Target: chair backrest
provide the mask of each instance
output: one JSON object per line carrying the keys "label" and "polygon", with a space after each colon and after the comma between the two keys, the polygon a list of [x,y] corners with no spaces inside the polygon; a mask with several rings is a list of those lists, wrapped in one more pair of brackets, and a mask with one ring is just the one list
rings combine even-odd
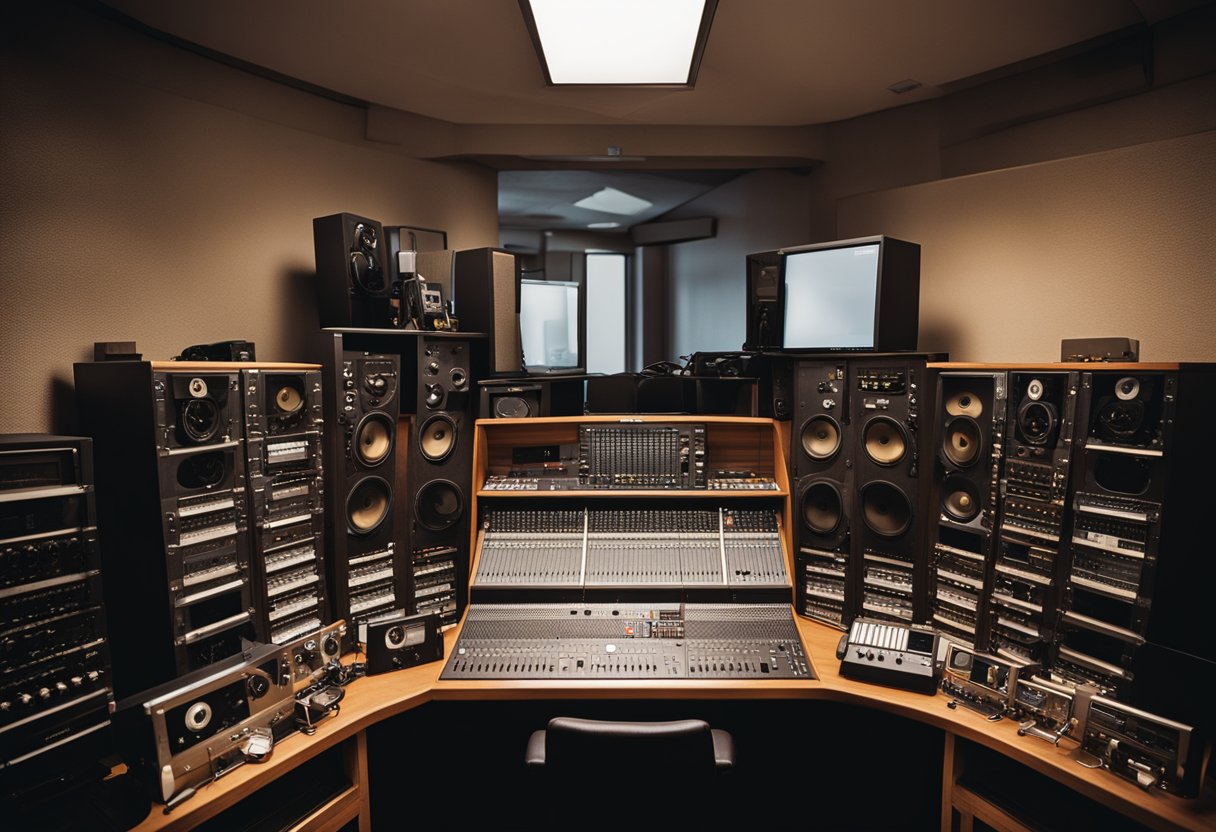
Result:
{"label": "chair backrest", "polygon": [[549,721],[545,739],[545,769],[560,775],[584,774],[588,772],[602,772],[619,776],[624,772],[636,771],[639,764],[656,765],[662,771],[681,777],[713,773],[715,766],[715,753],[710,726],[702,720],[684,720],[665,722],[618,722],[559,717]]}

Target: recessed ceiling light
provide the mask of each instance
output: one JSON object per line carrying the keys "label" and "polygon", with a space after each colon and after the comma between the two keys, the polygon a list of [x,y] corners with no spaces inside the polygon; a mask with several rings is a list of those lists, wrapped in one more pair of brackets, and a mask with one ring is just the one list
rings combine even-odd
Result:
{"label": "recessed ceiling light", "polygon": [[589,223],[587,227],[590,229],[612,229],[620,227],[620,222],[595,222],[593,223]]}
{"label": "recessed ceiling light", "polygon": [[717,0],[522,0],[518,0],[547,80],[550,85],[665,85],[690,86],[694,85]]}
{"label": "recessed ceiling light", "polygon": [[611,187],[606,187],[585,198],[574,203],[576,207],[607,213],[626,216],[635,215],[648,208],[652,207],[653,203],[629,194]]}

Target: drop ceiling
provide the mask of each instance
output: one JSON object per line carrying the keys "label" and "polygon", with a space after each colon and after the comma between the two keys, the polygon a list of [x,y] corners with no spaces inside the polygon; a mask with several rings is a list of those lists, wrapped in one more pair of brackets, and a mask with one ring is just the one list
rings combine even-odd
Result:
{"label": "drop ceiling", "polygon": [[[688,141],[725,142],[728,131],[797,130],[934,97],[973,78],[1171,16],[1197,4],[1186,0],[868,0],[719,0],[694,89],[547,87],[517,0],[365,0],[357,5],[315,0],[111,0],[106,4],[150,28],[231,58],[372,106],[508,135],[530,128],[533,136],[609,127],[636,139],[636,130],[661,125]],[[777,155],[754,165],[731,150],[632,161],[497,150],[493,148],[469,151],[464,157],[500,169],[500,214],[504,227],[528,229],[584,229],[592,222],[615,219],[574,207],[572,203],[607,185],[648,200],[655,206],[623,223],[623,227],[658,217],[753,166],[806,166],[810,154],[784,161]],[[571,141],[575,154],[610,154],[605,142]],[[922,85],[899,96],[887,88],[910,78]]]}

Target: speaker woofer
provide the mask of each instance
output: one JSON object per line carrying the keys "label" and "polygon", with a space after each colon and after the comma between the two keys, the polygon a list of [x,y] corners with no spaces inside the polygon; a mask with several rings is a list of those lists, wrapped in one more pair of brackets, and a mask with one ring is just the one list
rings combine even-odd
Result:
{"label": "speaker woofer", "polygon": [[355,535],[366,535],[375,531],[390,515],[392,500],[392,490],[388,482],[379,477],[370,476],[359,481],[351,491],[346,502],[348,528]]}
{"label": "speaker woofer", "polygon": [[493,410],[495,418],[528,418],[536,415],[529,400],[521,396],[506,395],[493,398]]}
{"label": "speaker woofer", "polygon": [[974,419],[982,415],[984,409],[983,400],[971,391],[961,391],[947,397],[944,408],[949,416],[968,416]]}
{"label": "speaker woofer", "polygon": [[428,461],[435,463],[441,462],[450,454],[455,447],[457,439],[457,429],[453,420],[448,416],[440,414],[432,417],[423,424],[419,432],[419,447],[422,454]]}
{"label": "speaker woofer", "polygon": [[1135,435],[1144,424],[1145,408],[1143,401],[1137,400],[1116,400],[1108,401],[1100,410],[1098,416],[1098,432],[1101,437],[1111,441],[1127,440]]}
{"label": "speaker woofer", "polygon": [[813,533],[819,535],[831,535],[839,529],[844,518],[843,502],[838,488],[832,483],[824,481],[810,483],[803,492],[801,503],[802,518],[807,528]]}
{"label": "speaker woofer", "polygon": [[197,444],[209,441],[217,434],[220,426],[220,416],[219,409],[213,399],[197,398],[181,403],[179,424],[184,441]]}
{"label": "speaker woofer", "polygon": [[982,447],[982,431],[977,421],[969,416],[959,416],[949,420],[945,425],[942,446],[942,452],[947,461],[958,467],[970,467],[980,458]]}
{"label": "speaker woofer", "polygon": [[885,481],[873,481],[864,485],[861,490],[861,504],[863,520],[870,530],[884,537],[898,537],[907,531],[912,521],[912,506],[906,493],[896,485]]}
{"label": "speaker woofer", "polygon": [[866,424],[863,435],[865,452],[870,459],[879,465],[890,466],[898,464],[905,456],[907,449],[907,441],[902,427],[893,418],[882,416],[871,418]]}
{"label": "speaker woofer", "polygon": [[801,443],[804,451],[812,460],[823,461],[830,459],[839,451],[841,444],[841,433],[839,425],[833,418],[825,414],[820,414],[809,419],[804,425],[801,431]]}
{"label": "speaker woofer", "polygon": [[1056,409],[1051,403],[1038,400],[1031,400],[1023,403],[1019,408],[1017,416],[1018,424],[1023,440],[1033,445],[1049,445],[1056,426]]}
{"label": "speaker woofer", "polygon": [[381,463],[390,456],[393,447],[394,425],[386,413],[374,412],[365,416],[358,424],[355,430],[352,443],[352,450],[359,462],[368,467],[373,467]]}
{"label": "speaker woofer", "polygon": [[179,485],[190,490],[214,487],[223,481],[227,473],[227,455],[225,451],[209,451],[188,456],[178,465],[176,476]]}
{"label": "speaker woofer", "polygon": [[978,487],[971,480],[958,476],[947,477],[942,486],[942,510],[952,519],[962,522],[969,522],[979,515],[981,508],[981,498]]}
{"label": "speaker woofer", "polygon": [[459,488],[455,483],[445,480],[435,480],[425,484],[419,492],[415,504],[415,518],[419,524],[432,531],[441,531],[450,527],[460,520],[463,509],[463,498]]}

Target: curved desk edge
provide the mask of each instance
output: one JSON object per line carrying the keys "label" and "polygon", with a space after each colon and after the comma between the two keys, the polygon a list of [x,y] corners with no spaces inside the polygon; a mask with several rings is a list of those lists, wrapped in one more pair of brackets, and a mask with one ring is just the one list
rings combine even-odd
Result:
{"label": "curved desk edge", "polygon": [[[949,738],[962,738],[995,751],[1153,829],[1216,830],[1216,797],[1210,788],[1199,799],[1187,800],[1160,793],[1147,793],[1109,772],[1084,768],[1075,761],[1076,743],[1065,739],[1059,748],[1030,737],[1018,737],[1016,722],[1006,719],[993,723],[966,709],[949,710],[944,695],[931,696],[844,679],[837,671],[834,650],[840,631],[794,616],[818,679],[810,680],[549,681],[440,681],[441,662],[358,680],[349,686],[340,713],[321,722],[314,736],[293,735],[282,740],[267,764],[242,766],[217,781],[198,788],[197,795],[166,816],[158,803],[135,830],[186,830],[217,815],[283,773],[344,742],[354,740],[369,727],[431,701],[496,701],[627,699],[741,700],[786,699],[822,700],[879,709],[942,729]],[[445,655],[450,655],[460,630],[456,627],[445,634]]]}

